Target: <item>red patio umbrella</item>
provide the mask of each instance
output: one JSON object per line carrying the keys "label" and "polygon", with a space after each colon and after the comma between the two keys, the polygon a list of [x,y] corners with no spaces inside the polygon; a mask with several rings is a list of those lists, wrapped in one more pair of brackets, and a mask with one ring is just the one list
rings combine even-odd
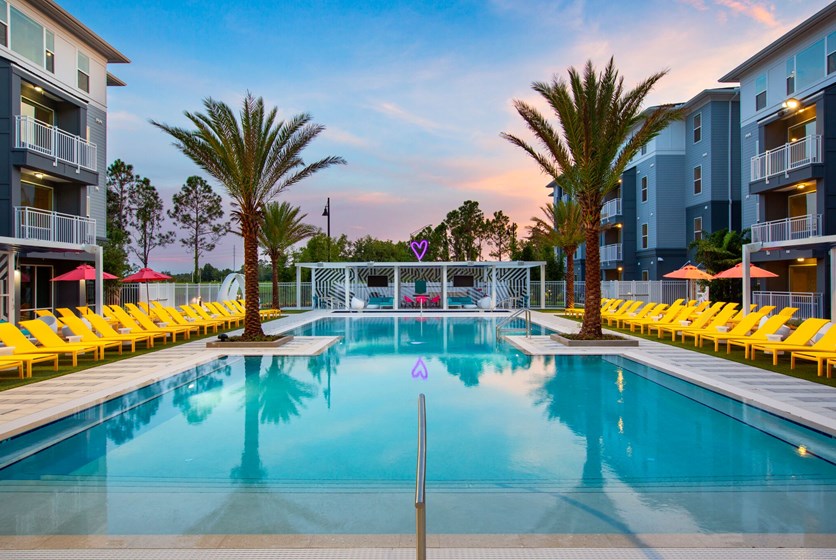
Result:
{"label": "red patio umbrella", "polygon": [[[53,278],[52,281],[69,281],[92,280],[96,280],[96,272],[95,268],[87,264],[81,264],[81,265],[70,271]],[[117,276],[103,271],[102,275],[104,280],[110,280],[117,279]]]}
{"label": "red patio umbrella", "polygon": [[[733,267],[714,275],[713,279],[741,279],[743,276],[743,263],[738,263]],[[778,275],[769,271],[751,264],[750,265],[750,278],[771,278],[778,277]]]}
{"label": "red patio umbrella", "polygon": [[150,299],[148,286],[148,282],[168,280],[172,279],[172,276],[157,272],[147,267],[141,269],[137,272],[122,279],[121,282],[139,282],[146,283],[146,298],[150,306]]}

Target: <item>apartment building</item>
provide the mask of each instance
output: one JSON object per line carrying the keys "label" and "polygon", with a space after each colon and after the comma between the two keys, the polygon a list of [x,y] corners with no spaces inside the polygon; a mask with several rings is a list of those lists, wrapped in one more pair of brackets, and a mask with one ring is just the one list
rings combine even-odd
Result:
{"label": "apartment building", "polygon": [[0,319],[14,321],[32,316],[35,310],[86,304],[85,286],[76,282],[50,282],[53,278],[85,262],[98,263],[101,272],[101,251],[98,243],[106,237],[106,157],[107,87],[126,85],[108,71],[108,64],[130,62],[127,58],[52,0],[0,0],[0,193]]}
{"label": "apartment building", "polygon": [[[682,120],[673,123],[641,149],[622,174],[619,187],[606,196],[601,213],[600,258],[603,280],[661,280],[664,274],[679,268],[694,257],[688,247],[691,242],[712,231],[740,227],[740,197],[739,90],[733,87],[704,90],[682,106],[685,114]],[[576,254],[578,261],[578,279],[584,279],[585,252],[582,247]]]}
{"label": "apartment building", "polygon": [[779,276],[761,281],[761,289],[753,293],[753,303],[769,302],[804,307],[823,317],[836,307],[825,294],[834,292],[833,278],[836,274],[836,160],[833,153],[836,149],[836,4],[830,4],[723,76],[720,81],[740,84],[740,117],[742,226],[750,228],[752,244],[746,250],[745,257]]}

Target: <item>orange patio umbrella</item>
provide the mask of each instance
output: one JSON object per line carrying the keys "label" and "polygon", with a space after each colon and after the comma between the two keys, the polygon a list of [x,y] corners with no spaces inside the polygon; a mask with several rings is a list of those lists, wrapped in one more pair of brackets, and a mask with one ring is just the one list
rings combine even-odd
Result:
{"label": "orange patio umbrella", "polygon": [[688,297],[691,298],[692,287],[691,280],[710,280],[714,279],[711,275],[692,265],[687,264],[681,268],[666,274],[663,277],[675,279],[683,279],[688,280]]}
{"label": "orange patio umbrella", "polygon": [[[733,267],[714,275],[713,279],[742,279],[743,275],[743,263],[738,263]],[[778,275],[769,271],[754,265],[750,264],[749,272],[750,274],[750,278],[771,278],[778,277]]]}

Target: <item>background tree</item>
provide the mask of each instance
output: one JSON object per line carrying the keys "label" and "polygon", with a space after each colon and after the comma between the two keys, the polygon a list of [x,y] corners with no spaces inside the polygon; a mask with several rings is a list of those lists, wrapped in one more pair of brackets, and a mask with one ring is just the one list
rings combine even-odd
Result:
{"label": "background tree", "polygon": [[185,236],[179,240],[182,245],[192,250],[194,262],[194,271],[192,281],[201,282],[199,260],[202,255],[213,250],[218,242],[229,230],[228,224],[220,223],[224,213],[222,206],[222,197],[213,191],[211,185],[199,176],[189,176],[179,192],[174,194],[172,199],[173,207],[166,214],[185,232]]}
{"label": "background tree", "polygon": [[346,164],[342,157],[328,156],[305,166],[301,153],[324,129],[323,125],[314,124],[309,114],[299,114],[286,121],[277,120],[277,108],[265,111],[263,98],[256,99],[248,92],[243,101],[239,117],[224,103],[208,98],[204,100],[205,113],[184,113],[195,129],[189,130],[152,121],[152,124],[174,137],[176,147],[223,185],[234,202],[233,218],[239,224],[244,243],[245,313],[243,340],[251,340],[263,337],[259,313],[258,288],[258,233],[261,226],[263,206],[284,190],[319,171],[336,164]]}
{"label": "background tree", "polygon": [[574,255],[577,248],[584,240],[583,217],[580,206],[571,200],[563,200],[541,207],[543,217],[532,217],[533,225],[529,227],[531,239],[542,246],[549,248],[558,247],[566,257],[566,299],[565,306],[569,308],[574,306]]}
{"label": "background tree", "polygon": [[[734,230],[720,229],[690,243],[689,248],[695,250],[695,261],[703,265],[708,273],[715,274],[732,267],[742,261],[742,248],[744,244],[749,243],[749,229],[740,232]],[[740,280],[722,279],[708,282],[711,296],[715,301],[742,302],[742,285]]]}
{"label": "background tree", "polygon": [[142,267],[148,267],[151,251],[156,248],[171,244],[174,240],[174,231],[163,231],[164,208],[163,202],[156,189],[146,177],[138,182],[132,190],[132,202],[134,209],[134,219],[132,228],[135,233],[132,243],[128,245],[129,249],[139,260]]}
{"label": "background tree", "polygon": [[467,200],[458,208],[448,213],[445,219],[447,230],[450,253],[449,257],[453,260],[464,261],[475,261],[481,259],[481,242],[484,237],[485,229],[485,222],[484,215],[477,201]]}
{"label": "background tree", "polygon": [[[107,239],[103,245],[103,266],[104,270],[121,277],[127,275],[130,270],[127,247],[128,239],[128,227],[132,220],[133,211],[131,204],[131,196],[137,180],[133,170],[133,166],[117,159],[108,168],[106,174],[106,221]],[[104,288],[110,301],[119,301],[122,286],[118,280],[105,282]]]}
{"label": "background tree", "polygon": [[509,217],[501,211],[494,212],[492,219],[486,220],[484,229],[485,233],[485,239],[492,248],[489,252],[489,256],[501,261],[504,255],[510,257],[516,241],[517,229],[517,224],[511,222]]}
{"label": "background tree", "polygon": [[511,134],[502,133],[502,137],[526,151],[546,173],[557,181],[582,207],[586,247],[586,283],[585,314],[579,337],[597,339],[602,337],[600,309],[601,296],[599,234],[601,208],[606,194],[617,188],[619,179],[627,165],[640,149],[673,121],[682,117],[682,112],[669,105],[655,107],[642,113],[642,104],[653,87],[667,72],[656,73],[629,91],[624,90],[623,82],[611,58],[604,71],[597,75],[591,61],[587,62],[582,74],[574,68],[568,69],[569,83],[555,77],[551,83],[535,82],[531,87],[544,98],[558,118],[560,129],[555,129],[537,109],[521,100],[514,100],[514,107],[546,150],[542,153],[525,141]]}
{"label": "background tree", "polygon": [[302,222],[308,214],[300,214],[300,208],[291,206],[288,202],[277,203],[272,202],[265,205],[264,210],[264,219],[259,236],[259,242],[270,260],[272,275],[272,309],[279,309],[278,281],[279,277],[279,265],[286,258],[288,249],[292,246],[314,235],[319,230],[314,226]]}
{"label": "background tree", "polygon": [[407,243],[376,239],[369,235],[367,235],[352,242],[350,247],[351,253],[351,260],[355,262],[364,262],[368,261],[383,262],[404,262],[412,260],[415,258]]}

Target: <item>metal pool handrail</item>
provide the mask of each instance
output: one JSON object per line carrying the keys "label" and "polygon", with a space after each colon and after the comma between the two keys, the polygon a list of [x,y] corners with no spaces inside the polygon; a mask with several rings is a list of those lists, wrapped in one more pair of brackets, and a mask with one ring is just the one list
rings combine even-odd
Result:
{"label": "metal pool handrail", "polygon": [[416,479],[415,504],[416,512],[416,560],[426,560],[426,522],[425,499],[426,467],[426,418],[425,395],[419,393],[418,404],[418,445]]}
{"label": "metal pool handrail", "polygon": [[514,313],[500,321],[496,326],[496,338],[498,343],[501,329],[520,316],[524,314],[525,322],[525,338],[531,338],[531,310],[528,306],[518,309]]}

